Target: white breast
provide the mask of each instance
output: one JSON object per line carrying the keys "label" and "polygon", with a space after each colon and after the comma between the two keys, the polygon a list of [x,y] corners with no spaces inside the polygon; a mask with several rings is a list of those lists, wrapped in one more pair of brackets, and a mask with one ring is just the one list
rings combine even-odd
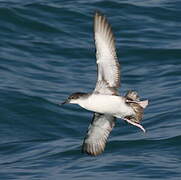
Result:
{"label": "white breast", "polygon": [[100,113],[105,114],[110,114],[116,117],[117,117],[121,118],[126,116],[133,115],[134,113],[133,109],[125,103],[124,99],[123,98],[119,96],[105,95],[98,94],[94,94],[90,96],[88,97],[90,98],[83,100],[81,100],[79,104],[82,107],[86,109],[91,111]]}

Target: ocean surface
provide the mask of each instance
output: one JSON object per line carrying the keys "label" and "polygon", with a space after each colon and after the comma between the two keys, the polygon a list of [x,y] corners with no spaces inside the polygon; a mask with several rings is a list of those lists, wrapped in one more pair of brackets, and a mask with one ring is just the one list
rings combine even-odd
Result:
{"label": "ocean surface", "polygon": [[[0,143],[0,179],[37,180],[91,180],[101,178],[107,180],[145,180],[150,179],[177,180],[181,179],[181,0],[152,0],[148,1],[142,0],[105,0],[79,0],[75,1],[71,0],[66,1],[56,0],[0,0],[0,7]],[[122,82],[120,92],[123,96],[126,91],[132,89],[138,91],[142,99],[149,99],[150,103],[145,112],[142,124],[148,130],[145,134],[139,129],[119,119],[109,138],[105,151],[101,156],[93,157],[81,153],[81,146],[88,126],[92,118],[92,113],[85,110],[76,105],[59,106],[72,92],[92,92],[96,82],[96,74],[95,49],[93,37],[93,18],[95,10],[99,10],[107,16],[116,37],[117,52],[122,68]]]}

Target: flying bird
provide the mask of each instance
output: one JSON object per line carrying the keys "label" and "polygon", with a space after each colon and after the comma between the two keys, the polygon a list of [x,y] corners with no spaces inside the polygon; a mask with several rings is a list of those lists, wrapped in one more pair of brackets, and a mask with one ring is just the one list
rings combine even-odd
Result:
{"label": "flying bird", "polygon": [[77,104],[86,109],[90,111],[94,112],[92,121],[88,128],[87,133],[84,139],[82,147],[82,151],[90,155],[96,156],[100,154],[104,151],[107,140],[110,133],[115,125],[116,118],[121,118],[131,124],[140,128],[145,132],[144,127],[140,123],[143,117],[143,113],[144,109],[148,104],[148,100],[141,101],[136,91],[128,91],[125,96],[120,96],[118,90],[120,86],[120,65],[117,57],[115,45],[115,41],[113,33],[110,25],[106,17],[100,12],[96,12],[94,18],[94,37],[96,49],[97,76],[96,88],[90,93],[79,93],[81,92],[74,93],[68,97],[66,101],[61,104],[69,103],[73,104]]}

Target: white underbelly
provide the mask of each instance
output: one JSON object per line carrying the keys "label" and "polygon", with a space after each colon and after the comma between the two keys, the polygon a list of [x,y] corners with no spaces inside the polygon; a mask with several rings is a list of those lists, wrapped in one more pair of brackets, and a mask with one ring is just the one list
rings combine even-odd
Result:
{"label": "white underbelly", "polygon": [[100,113],[105,114],[110,114],[116,117],[118,117],[120,118],[134,114],[134,112],[132,108],[125,103],[124,99],[118,96],[105,95],[99,95],[101,94],[96,95],[93,95],[88,98],[88,101],[84,102],[79,105],[86,109],[91,111]]}

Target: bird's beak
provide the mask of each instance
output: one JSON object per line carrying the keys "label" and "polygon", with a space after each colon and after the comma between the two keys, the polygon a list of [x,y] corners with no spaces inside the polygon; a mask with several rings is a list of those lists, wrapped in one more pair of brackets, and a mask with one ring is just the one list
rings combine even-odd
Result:
{"label": "bird's beak", "polygon": [[68,99],[66,100],[62,103],[61,104],[61,105],[68,104],[70,101]]}

